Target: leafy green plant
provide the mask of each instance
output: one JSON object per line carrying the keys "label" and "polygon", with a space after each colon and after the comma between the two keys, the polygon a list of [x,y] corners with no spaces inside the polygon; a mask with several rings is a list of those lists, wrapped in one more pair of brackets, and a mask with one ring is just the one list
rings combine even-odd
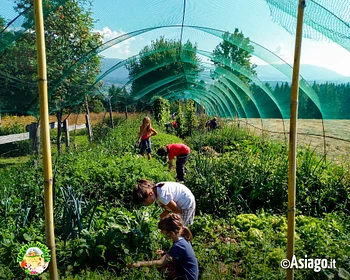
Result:
{"label": "leafy green plant", "polygon": [[153,104],[153,110],[155,119],[158,124],[162,126],[166,123],[168,122],[170,114],[170,105],[169,101],[161,97],[154,97],[155,100]]}
{"label": "leafy green plant", "polygon": [[71,186],[65,188],[63,187],[60,188],[62,193],[63,201],[62,207],[63,206],[61,222],[61,228],[59,231],[62,235],[63,240],[67,241],[66,240],[70,238],[74,238],[76,235],[80,236],[83,229],[90,230],[92,220],[99,202],[99,198],[98,195],[94,203],[90,203],[82,194],[76,194],[73,190]]}

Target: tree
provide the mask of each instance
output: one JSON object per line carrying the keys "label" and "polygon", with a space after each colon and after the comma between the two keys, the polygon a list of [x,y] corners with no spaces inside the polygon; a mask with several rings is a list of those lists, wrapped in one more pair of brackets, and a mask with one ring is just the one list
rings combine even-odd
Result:
{"label": "tree", "polygon": [[[49,1],[44,1],[44,7],[50,9],[57,7],[48,16],[45,21],[45,34],[47,61],[48,86],[50,97],[49,104],[51,112],[55,112],[58,123],[62,123],[62,117],[63,113],[68,112],[78,104],[83,103],[88,92],[89,85],[91,85],[100,71],[100,58],[97,54],[83,63],[78,65],[77,62],[85,59],[87,53],[91,52],[101,44],[101,35],[97,33],[92,33],[93,23],[90,9],[85,8],[88,2],[87,0],[67,0],[64,5],[58,7],[59,0],[53,0]],[[32,82],[36,74],[35,35],[33,31],[33,18],[29,17],[23,25],[30,29],[20,38],[16,42],[15,50],[19,53],[28,53],[27,49],[19,44],[29,47],[30,56],[23,55],[16,59],[18,65],[23,60],[31,64],[30,68],[27,67],[29,73],[25,78]],[[20,12],[26,9],[32,4],[32,0],[18,0],[16,10]],[[57,146],[59,151],[61,150],[60,139],[60,130],[58,127]],[[37,90],[32,89],[31,95],[37,96]],[[23,71],[23,67],[17,67],[18,71]],[[69,75],[66,74],[69,69]],[[74,67],[75,64],[79,66]]]}
{"label": "tree", "polygon": [[108,94],[110,98],[110,102],[114,110],[124,112],[125,114],[126,120],[128,117],[128,113],[130,109],[130,107],[134,105],[135,104],[135,100],[132,95],[131,95],[127,92],[125,88],[115,87],[117,86],[113,85],[108,89]]}
{"label": "tree", "polygon": [[[245,35],[236,28],[233,34],[226,32],[222,35],[223,41],[218,44],[213,51],[213,56],[212,60],[216,67],[222,68],[232,73],[237,76],[240,80],[248,86],[250,81],[248,77],[231,67],[232,64],[236,63],[248,70],[254,75],[256,74],[254,69],[256,65],[251,63],[250,59],[255,48],[250,44],[250,39],[243,36]],[[250,97],[246,96],[242,89],[227,77],[226,77],[234,90],[245,97],[242,101],[244,107],[249,106],[251,103]],[[225,88],[230,92],[232,92],[230,88],[219,80],[221,86]]]}
{"label": "tree", "polygon": [[36,51],[35,44],[33,44],[33,34],[27,32],[22,35],[21,39],[14,43],[11,43],[13,38],[10,31],[5,28],[5,21],[2,19],[0,23],[1,34],[0,39],[0,48],[1,53],[0,60],[0,88],[1,110],[20,114],[31,113],[38,110],[38,96],[33,94],[34,89],[37,91],[36,75],[34,65],[36,65],[35,59],[36,55]]}
{"label": "tree", "polygon": [[[182,45],[180,41],[169,40],[162,37],[151,43],[151,46],[146,46],[140,51],[138,59],[132,59],[126,67],[129,71],[129,75],[130,79],[136,78],[132,85],[131,93],[134,95],[138,94],[142,90],[165,79],[178,76],[179,78],[174,81],[167,83],[158,87],[156,86],[150,91],[150,95],[164,95],[160,93],[165,87],[168,87],[175,83],[181,83],[186,84],[186,74],[189,73],[194,76],[198,74],[200,70],[199,64],[200,60],[197,56],[196,53],[197,46],[188,41]],[[149,69],[155,69],[149,72]],[[151,99],[146,97],[145,99]]]}
{"label": "tree", "polygon": [[256,73],[254,69],[256,65],[251,63],[250,59],[251,59],[254,48],[250,43],[250,39],[243,36],[245,35],[236,28],[233,34],[226,32],[222,35],[223,41],[218,44],[215,48],[213,52],[213,61],[216,66],[221,67],[231,72],[236,75],[244,82],[248,85],[249,78],[235,70],[233,72],[230,66],[225,65],[225,63],[223,62],[236,63],[251,71],[254,75]]}

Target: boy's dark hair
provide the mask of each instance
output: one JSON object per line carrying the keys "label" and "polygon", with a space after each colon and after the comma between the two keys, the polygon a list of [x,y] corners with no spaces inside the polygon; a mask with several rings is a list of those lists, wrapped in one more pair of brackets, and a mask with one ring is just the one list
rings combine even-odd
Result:
{"label": "boy's dark hair", "polygon": [[166,156],[168,153],[168,149],[165,147],[161,147],[163,148],[159,148],[157,151],[157,155],[160,156]]}
{"label": "boy's dark hair", "polygon": [[133,194],[133,199],[136,204],[140,204],[144,202],[148,197],[148,189],[152,188],[154,185],[152,182],[146,179],[140,179],[139,181],[138,179],[136,186],[134,187]]}
{"label": "boy's dark hair", "polygon": [[183,221],[180,215],[173,213],[171,213],[159,221],[158,225],[158,229],[168,232],[173,232],[176,234],[180,233],[182,237],[184,237],[187,241],[191,241],[193,237],[193,236],[189,228],[185,226],[184,225]]}

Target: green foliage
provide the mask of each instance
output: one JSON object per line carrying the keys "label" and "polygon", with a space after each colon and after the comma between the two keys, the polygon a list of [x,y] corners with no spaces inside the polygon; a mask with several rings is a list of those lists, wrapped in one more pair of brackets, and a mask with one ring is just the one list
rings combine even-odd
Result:
{"label": "green foliage", "polygon": [[[287,225],[285,217],[272,215],[263,212],[257,215],[243,214],[230,218],[215,219],[210,215],[197,216],[191,228],[194,237],[193,246],[202,271],[202,279],[233,279],[285,279],[285,271],[280,266],[280,261],[286,258],[286,233]],[[343,215],[329,214],[320,219],[302,216],[297,216],[296,233],[296,245],[295,254],[298,258],[302,258],[306,255],[310,258],[317,258],[336,259],[339,266],[335,269],[326,269],[316,274],[312,269],[300,269],[295,271],[295,279],[328,279],[327,274],[336,277],[348,269],[348,256],[349,245],[346,240],[349,236],[349,218]],[[335,258],[334,250],[339,249],[339,254]],[[315,247],[319,248],[318,240],[322,244],[319,251]],[[307,238],[304,232],[310,234]],[[206,244],[205,248],[201,244]]]}
{"label": "green foliage", "polygon": [[177,136],[179,137],[183,137],[185,133],[184,116],[182,107],[181,102],[179,100],[177,113],[176,120],[178,127],[176,133]]}
{"label": "green foliage", "polygon": [[[62,234],[62,237],[65,241],[69,238],[73,238],[79,235],[80,236],[83,229],[90,230],[92,219],[94,215],[99,202],[99,197],[97,197],[94,203],[90,203],[82,194],[78,195],[75,193],[71,187],[61,187],[62,196],[64,203],[62,205],[63,211],[62,209],[63,214],[61,220],[61,229],[57,230]],[[58,212],[62,212],[59,209]]]}
{"label": "green foliage", "polygon": [[125,89],[126,88],[115,87],[117,86],[113,85],[108,89],[108,98],[110,98],[110,102],[112,106],[114,111],[124,112],[127,118],[130,109],[134,110],[133,106],[136,102],[133,96],[128,93]]}
{"label": "green foliage", "polygon": [[[145,94],[149,97],[145,100],[151,100],[152,96],[169,94],[172,92],[168,90],[172,84],[185,82],[186,78],[184,72],[190,73],[194,76],[198,75],[200,70],[199,63],[199,59],[196,54],[197,46],[189,41],[182,45],[180,41],[171,40],[161,37],[142,49],[139,54],[139,58],[134,58],[125,66],[129,71],[129,78],[133,80],[131,93],[139,98],[144,98]],[[172,82],[167,82],[167,79],[172,79],[176,76],[176,80]],[[185,62],[178,59],[181,54],[181,57],[186,57]]]}
{"label": "green foliage", "polygon": [[194,101],[190,99],[191,100],[187,100],[185,108],[186,108],[184,114],[185,112],[185,121],[184,126],[186,129],[184,134],[190,136],[191,136],[198,125],[198,121],[197,119],[195,105]]}
{"label": "green foliage", "polygon": [[107,109],[104,106],[104,105],[101,100],[97,99],[98,98],[94,98],[90,101],[89,102],[89,108],[90,112],[99,113],[103,112]]}
{"label": "green foliage", "polygon": [[[147,178],[155,182],[174,180],[174,174],[166,172],[167,167],[156,155],[150,160],[140,157],[134,145],[142,117],[119,122],[115,129],[108,129],[105,135],[96,135],[97,141],[78,151],[71,150],[63,152],[54,162],[54,205],[57,260],[61,279],[163,279],[164,275],[155,268],[132,269],[127,266],[136,261],[156,259],[155,249],[168,250],[171,245],[156,228],[161,210],[157,205],[146,207],[133,205],[131,198],[132,190],[138,178]],[[287,232],[286,206],[287,196],[287,151],[283,146],[266,139],[258,138],[236,128],[224,127],[211,132],[195,133],[184,141],[193,151],[187,164],[186,184],[196,196],[197,210],[194,224],[190,228],[194,235],[193,246],[200,265],[201,279],[285,279],[285,271],[280,268],[280,262],[286,256]],[[337,268],[323,270],[317,274],[311,269],[298,270],[295,274],[295,279],[325,279],[331,277],[342,279],[348,274],[350,229],[348,195],[349,178],[343,168],[326,163],[310,150],[300,150],[298,154],[298,183],[295,253],[298,257],[331,258],[337,260]],[[35,168],[28,164],[0,170],[0,274],[3,279],[14,279],[22,277],[16,260],[20,247],[28,242],[45,242],[42,166]],[[177,136],[160,133],[151,139],[154,150],[169,143],[182,142]],[[201,148],[206,145],[215,150],[213,154],[203,156]],[[47,271],[41,277],[48,277]]]}
{"label": "green foliage", "polygon": [[299,209],[303,214],[313,216],[319,216],[325,213],[336,210],[349,211],[349,185],[350,185],[348,172],[343,167],[334,165],[325,161],[324,158],[317,156],[316,151],[309,148],[298,150],[297,160],[298,164],[297,169],[297,187],[298,185],[297,195],[303,203],[299,205]]}
{"label": "green foliage", "polygon": [[161,97],[155,97],[155,100],[153,106],[153,111],[155,119],[158,123],[159,125],[163,125],[168,122],[170,114],[170,106],[169,101]]}
{"label": "green foliage", "polygon": [[[250,62],[250,59],[255,48],[250,44],[249,38],[245,37],[243,33],[236,28],[235,29],[233,35],[228,32],[223,34],[223,41],[217,45],[213,52],[213,62],[217,67],[221,67],[230,71],[231,73],[231,68],[230,64],[238,64],[245,68],[246,68],[255,72],[253,69],[257,66]],[[248,83],[248,78],[244,75],[236,70],[232,71],[232,73],[240,78],[243,82]]]}
{"label": "green foliage", "polygon": [[179,100],[178,102],[178,106],[176,120],[178,127],[176,131],[177,136],[183,138],[187,136],[191,136],[198,128],[199,123],[197,118],[196,111],[195,102],[191,99],[187,99],[189,100]]}
{"label": "green foliage", "polygon": [[31,141],[29,140],[23,140],[25,141],[21,141],[3,144],[0,145],[0,157],[8,158],[11,157],[17,157],[26,155],[30,154],[31,150]]}
{"label": "green foliage", "polygon": [[[45,8],[51,11],[45,20],[45,39],[47,63],[48,88],[50,96],[49,103],[51,112],[59,111],[64,108],[70,108],[83,102],[89,86],[93,83],[100,70],[100,57],[96,55],[88,59],[85,54],[93,51],[101,43],[101,35],[92,31],[94,23],[86,0],[80,0],[76,1],[68,0],[61,6],[57,5],[63,1],[52,3],[46,3]],[[0,70],[6,73],[1,80],[4,95],[2,107],[6,110],[36,115],[38,114],[37,73],[37,58],[33,16],[33,13],[21,13],[32,6],[32,1],[24,0],[17,0],[15,10],[26,17],[23,24],[29,30],[18,37],[15,44],[6,48],[0,59]],[[82,62],[77,68],[77,62]]]}
{"label": "green foliage", "polygon": [[[288,152],[283,145],[252,136],[236,129],[231,130],[224,128],[208,133],[197,134],[185,140],[193,149],[201,152],[197,154],[193,152],[187,165],[188,169],[186,180],[186,184],[190,186],[194,193],[199,209],[206,209],[206,213],[215,214],[223,218],[229,212],[236,214],[250,212],[256,213],[259,209],[267,209],[275,213],[285,212],[287,199],[288,157]],[[326,163],[313,152],[307,149],[299,151],[298,155],[297,194],[299,201],[297,210],[306,215],[319,216],[328,211],[349,211],[348,191],[349,179],[346,169]],[[208,154],[202,153],[201,146],[216,149],[220,154]]]}

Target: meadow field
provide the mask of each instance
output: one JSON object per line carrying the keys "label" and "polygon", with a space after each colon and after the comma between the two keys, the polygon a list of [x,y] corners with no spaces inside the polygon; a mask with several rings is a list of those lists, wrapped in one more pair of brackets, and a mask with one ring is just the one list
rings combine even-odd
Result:
{"label": "meadow field", "polygon": [[[304,147],[308,146],[313,149],[319,154],[322,155],[326,154],[328,159],[338,163],[344,163],[348,164],[350,152],[350,120],[325,120],[307,119],[299,119],[297,125],[298,136],[297,137],[297,142],[298,146]],[[252,131],[257,135],[262,135],[267,134],[272,138],[283,142],[288,146],[290,122],[289,120],[275,119],[241,119],[239,122],[241,127],[244,127]]]}

